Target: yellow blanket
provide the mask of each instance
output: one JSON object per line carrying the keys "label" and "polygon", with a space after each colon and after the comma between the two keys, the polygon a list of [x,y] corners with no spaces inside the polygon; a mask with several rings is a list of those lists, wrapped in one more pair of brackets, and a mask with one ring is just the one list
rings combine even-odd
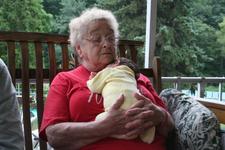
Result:
{"label": "yellow blanket", "polygon": [[[103,105],[104,103],[105,112],[100,114],[95,118],[97,119],[101,119],[112,105],[113,105],[118,98],[122,93],[124,96],[125,100],[122,106],[121,105],[121,109],[127,109],[138,100],[132,95],[136,92],[139,92],[137,88],[137,85],[134,73],[130,68],[124,65],[119,65],[121,66],[112,67],[108,67],[97,73],[92,79],[88,80],[87,85],[91,92],[96,93],[102,94],[102,95],[104,99]],[[143,134],[140,137],[143,141],[147,143],[151,143],[154,139],[155,133],[155,127],[153,127],[149,129]],[[118,135],[120,136],[116,136],[116,138],[124,139],[128,139],[123,135]],[[134,138],[136,137],[131,137]]]}

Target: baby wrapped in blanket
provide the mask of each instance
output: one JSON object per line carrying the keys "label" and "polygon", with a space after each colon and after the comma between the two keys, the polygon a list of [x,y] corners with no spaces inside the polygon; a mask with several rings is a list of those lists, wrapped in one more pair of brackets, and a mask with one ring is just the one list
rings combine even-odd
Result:
{"label": "baby wrapped in blanket", "polygon": [[[102,113],[97,116],[96,119],[101,119],[107,113],[109,108],[113,105],[118,98],[122,93],[124,96],[124,102],[121,107],[121,109],[127,109],[135,103],[137,102],[137,100],[134,96],[133,97],[134,93],[139,93],[139,90],[137,88],[137,83],[136,78],[138,78],[139,72],[137,65],[132,62],[131,60],[124,58],[119,58],[116,62],[116,63],[108,65],[107,67],[96,74],[89,80],[87,81],[87,85],[91,92],[94,93],[102,94],[104,101],[103,101],[105,112]],[[144,133],[140,135],[140,137],[142,141],[150,144],[154,139],[155,135],[155,127],[152,127],[144,132]],[[132,139],[137,137],[127,137],[124,135],[116,135],[115,138],[124,139]]]}

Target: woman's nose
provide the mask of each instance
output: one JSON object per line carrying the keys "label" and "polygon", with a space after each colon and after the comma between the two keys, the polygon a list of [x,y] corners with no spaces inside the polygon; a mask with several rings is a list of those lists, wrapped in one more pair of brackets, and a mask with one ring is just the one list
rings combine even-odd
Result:
{"label": "woman's nose", "polygon": [[103,43],[103,48],[107,48],[111,46],[113,44],[111,43],[105,39],[104,38],[102,45]]}

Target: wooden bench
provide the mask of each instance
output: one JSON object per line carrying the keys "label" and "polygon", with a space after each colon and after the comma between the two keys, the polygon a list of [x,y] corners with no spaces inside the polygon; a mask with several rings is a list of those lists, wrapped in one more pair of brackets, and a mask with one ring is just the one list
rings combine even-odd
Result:
{"label": "wooden bench", "polygon": [[[7,54],[8,67],[14,84],[18,83],[18,82],[22,84],[22,97],[23,119],[24,126],[25,144],[26,149],[29,150],[33,149],[32,138],[31,124],[30,117],[30,83],[34,83],[36,88],[36,102],[38,121],[38,128],[39,130],[42,118],[44,104],[44,88],[43,83],[51,83],[54,77],[58,72],[73,69],[71,64],[78,65],[77,60],[74,60],[70,57],[73,52],[68,45],[68,35],[58,35],[42,33],[13,32],[0,32],[0,54]],[[125,57],[132,59],[135,62],[137,62],[137,47],[143,47],[143,42],[138,41],[120,40],[119,45],[119,55]],[[158,93],[161,91],[161,82],[160,61],[159,57],[154,57],[153,64],[152,68],[141,68],[141,72],[151,78],[153,83],[154,87]],[[221,123],[225,123],[225,105],[200,99],[199,101],[207,107],[211,109],[217,116]],[[40,140],[40,150],[47,150],[46,142]],[[17,60],[21,60],[21,63]],[[36,60],[33,63],[32,60]]]}
{"label": "wooden bench", "polygon": [[[30,117],[30,91],[31,83],[35,84],[36,90],[36,99],[38,122],[38,129],[40,128],[42,117],[44,105],[44,88],[43,83],[51,83],[54,77],[58,72],[72,69],[72,64],[76,66],[78,65],[77,59],[74,60],[70,57],[73,51],[69,46],[68,39],[68,35],[58,35],[42,33],[13,32],[12,32],[0,32],[0,54],[7,54],[7,62],[8,66],[14,85],[18,82],[22,84],[22,102],[23,118],[25,141],[25,146],[27,150],[33,149],[32,138],[32,133]],[[129,58],[137,63],[137,47],[143,47],[143,42],[138,41],[120,40],[119,43],[119,49],[118,51],[120,56]],[[152,78],[153,84],[157,92],[161,92],[161,81],[160,64],[159,59],[157,56],[153,61],[153,68],[142,68],[140,69],[142,73]],[[40,150],[46,150],[46,142],[40,140]]]}

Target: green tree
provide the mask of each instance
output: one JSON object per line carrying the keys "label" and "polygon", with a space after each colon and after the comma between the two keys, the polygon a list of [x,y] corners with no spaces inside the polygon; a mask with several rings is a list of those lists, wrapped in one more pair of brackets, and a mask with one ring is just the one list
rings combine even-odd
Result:
{"label": "green tree", "polygon": [[223,19],[223,23],[222,21],[219,25],[220,29],[217,33],[217,38],[218,36],[217,40],[220,45],[221,45],[220,50],[217,54],[219,58],[218,60],[221,60],[219,61],[220,65],[217,66],[220,66],[221,73],[224,77],[225,75],[225,69],[224,71],[225,65],[225,16]]}
{"label": "green tree", "polygon": [[95,0],[61,0],[60,5],[63,7],[60,10],[60,11],[59,15],[56,16],[55,25],[54,27],[55,31],[56,32],[66,34],[64,33],[68,33],[68,25],[71,19],[75,17],[75,16],[79,16],[84,9],[85,11],[85,9],[95,5]]}
{"label": "green tree", "polygon": [[[31,32],[48,32],[51,30],[51,26],[50,21],[52,16],[51,14],[47,14],[43,8],[41,0],[1,0],[0,3],[0,30],[3,31],[10,31]],[[30,59],[32,63],[30,63],[30,66],[33,67],[35,63],[34,58],[34,46],[30,45],[29,44],[30,52],[29,50]],[[0,56],[6,60],[7,56],[6,49],[4,45],[0,45]],[[18,58],[16,63],[18,68],[21,64],[21,57],[19,48],[17,48],[16,51],[16,55]]]}
{"label": "green tree", "polygon": [[219,23],[222,22],[224,14],[225,14],[225,1],[223,0],[195,0],[195,2],[193,4],[191,11],[192,11],[194,16],[198,17],[200,19],[205,23],[217,29],[219,29]]}
{"label": "green tree", "polygon": [[[211,58],[211,62],[205,62],[204,69],[203,68],[202,73],[206,76],[224,76],[223,61],[222,55],[217,55],[221,53],[222,45],[218,42],[217,37],[217,33],[220,27],[219,28],[219,23],[223,21],[223,17],[225,14],[225,2],[222,0],[196,0],[191,10],[191,11],[192,16],[195,16],[201,20],[204,24],[208,25],[208,27],[206,30],[202,30],[197,42],[199,46],[203,48],[207,55]],[[216,70],[215,66],[218,66]]]}
{"label": "green tree", "polygon": [[45,11],[48,13],[52,14],[55,18],[56,15],[60,15],[61,11],[60,13],[60,9],[62,9],[62,6],[60,2],[62,1],[60,0],[43,0],[43,4],[42,2]]}
{"label": "green tree", "polygon": [[[186,1],[180,0],[182,1],[165,0],[167,1],[162,0],[158,2],[157,39],[157,53],[162,59],[162,71],[164,76],[179,75],[192,76],[213,75],[217,74],[218,76],[218,71],[215,70],[215,65],[217,62],[215,54],[219,48],[215,35],[216,31],[216,27],[214,27],[210,24],[208,22],[212,23],[204,18],[209,15],[212,18],[217,18],[211,13],[216,4],[211,6],[210,0]],[[204,9],[205,6],[208,9]]]}
{"label": "green tree", "polygon": [[111,10],[114,13],[118,20],[120,29],[120,37],[123,39],[129,39],[144,40],[145,36],[145,32],[146,14],[146,8],[147,10],[146,0],[125,0],[121,1],[113,0],[97,0],[97,5],[98,7]]}
{"label": "green tree", "polygon": [[51,28],[50,20],[52,16],[51,14],[47,14],[43,8],[42,5],[42,1],[40,0],[2,0],[0,3],[0,22],[1,22],[0,26],[0,30],[7,31],[20,31],[41,32],[49,32]]}

